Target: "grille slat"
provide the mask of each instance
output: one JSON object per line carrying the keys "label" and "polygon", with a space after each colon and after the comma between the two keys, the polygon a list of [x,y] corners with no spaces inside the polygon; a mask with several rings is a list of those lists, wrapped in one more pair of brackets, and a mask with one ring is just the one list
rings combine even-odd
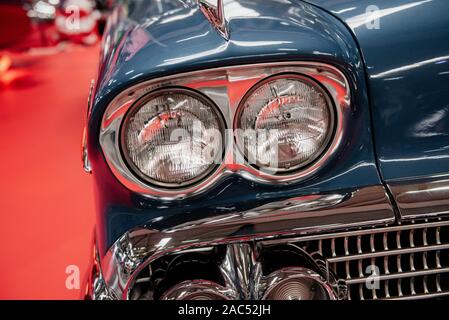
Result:
{"label": "grille slat", "polygon": [[332,257],[336,257],[337,256],[335,248],[335,238],[332,238],[331,241],[331,247]]}
{"label": "grille slat", "polygon": [[412,296],[416,295],[415,284],[415,278],[414,276],[410,278],[410,282],[411,294]]}
{"label": "grille slat", "polygon": [[[423,270],[407,272],[402,272],[391,274],[389,274],[379,275],[379,281],[380,281],[403,278],[422,276],[434,274],[449,273],[449,266],[448,268],[440,269],[435,269]],[[349,280],[346,281],[347,284],[352,284],[365,283],[367,278],[368,277],[360,277],[358,278],[353,278]]]}
{"label": "grille slat", "polygon": [[358,263],[358,269],[359,277],[363,277],[363,264],[362,260],[359,260]]}
{"label": "grille slat", "polygon": [[398,295],[399,297],[403,297],[404,296],[402,290],[402,279],[398,279],[397,284]]}
{"label": "grille slat", "polygon": [[389,280],[385,281],[384,285],[385,295],[386,298],[390,298],[389,287],[389,281],[387,281]]}
{"label": "grille slat", "polygon": [[397,257],[397,268],[398,272],[402,273],[403,269],[402,268],[402,255],[399,254]]}
{"label": "grille slat", "polygon": [[347,280],[351,279],[350,268],[349,261],[346,261],[345,265],[346,275],[346,279],[349,279]]}
{"label": "grille slat", "polygon": [[409,261],[410,265],[410,270],[412,271],[416,271],[414,260],[415,259],[415,255],[416,254],[412,253],[411,252]]}
{"label": "grille slat", "polygon": [[390,250],[388,248],[388,235],[389,234],[385,233],[383,235],[383,242],[384,250],[386,251]]}
{"label": "grille slat", "polygon": [[349,250],[349,248],[348,237],[344,237],[344,245],[345,255],[350,255]]}
{"label": "grille slat", "polygon": [[427,275],[426,277],[425,275],[423,278],[423,282],[424,292],[425,294],[429,294],[428,281]]}
{"label": "grille slat", "polygon": [[343,256],[337,256],[328,259],[330,263],[343,262],[349,260],[354,260],[374,258],[388,256],[394,256],[403,254],[407,254],[419,252],[432,251],[449,249],[449,244],[444,244],[440,245],[433,245],[425,246],[410,248],[404,248],[387,251],[383,251],[370,253],[365,253],[357,255]]}
{"label": "grille slat", "polygon": [[424,270],[425,268],[426,270],[429,269],[428,263],[427,260],[427,252],[424,252],[422,253],[423,259]]}
{"label": "grille slat", "polygon": [[436,230],[436,242],[437,244],[441,244],[440,231],[441,233],[441,227],[437,227]]}
{"label": "grille slat", "polygon": [[425,299],[436,298],[445,297],[449,296],[449,291],[445,291],[443,292],[432,293],[426,294],[419,294],[407,296],[397,297],[393,297],[382,299],[383,300],[412,300]]}
{"label": "grille slat", "polygon": [[363,284],[359,284],[359,292],[360,300],[365,300],[364,295],[364,291]]}
{"label": "grille slat", "polygon": [[388,256],[385,256],[384,259],[384,271],[386,275],[390,274],[388,260]]}
{"label": "grille slat", "polygon": [[438,250],[435,252],[436,256],[436,262],[437,268],[442,268],[440,257],[441,253],[440,252],[442,251]]}
{"label": "grille slat", "polygon": [[376,235],[372,234],[370,236],[370,246],[371,252],[375,252],[376,251],[375,248],[375,236]]}
{"label": "grille slat", "polygon": [[409,239],[410,243],[410,247],[415,247],[414,240],[414,230],[410,230],[410,235]]}
{"label": "grille slat", "polygon": [[358,235],[357,238],[357,252],[358,254],[362,254],[361,236],[362,235]]}
{"label": "grille slat", "polygon": [[439,273],[436,277],[436,282],[437,292],[442,292],[442,290],[440,280],[441,277]]}

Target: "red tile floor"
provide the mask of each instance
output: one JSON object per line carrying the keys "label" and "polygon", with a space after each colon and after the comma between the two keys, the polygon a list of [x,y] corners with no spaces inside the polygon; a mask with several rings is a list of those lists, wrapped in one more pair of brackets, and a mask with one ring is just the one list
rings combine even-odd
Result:
{"label": "red tile floor", "polygon": [[[72,46],[60,52],[51,52],[47,49],[31,54],[17,54],[12,57],[13,67],[0,77],[0,291],[0,299],[76,299],[83,296],[83,284],[90,259],[94,220],[91,177],[83,172],[80,157],[80,146],[89,85],[96,72],[98,47],[80,47]],[[80,289],[66,289],[66,268],[71,265],[79,266],[81,281]]]}

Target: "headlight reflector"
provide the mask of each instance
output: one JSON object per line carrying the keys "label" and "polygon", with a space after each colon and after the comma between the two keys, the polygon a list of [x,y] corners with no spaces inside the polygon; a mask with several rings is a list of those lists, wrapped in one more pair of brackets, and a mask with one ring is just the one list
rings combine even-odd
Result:
{"label": "headlight reflector", "polygon": [[332,136],[334,127],[334,111],[332,103],[326,91],[315,81],[299,74],[284,74],[273,76],[258,83],[243,98],[236,116],[235,129],[236,142],[248,161],[263,171],[271,173],[287,173],[303,168],[318,158],[326,148]]}
{"label": "headlight reflector", "polygon": [[207,98],[193,90],[182,88],[164,88],[149,94],[137,102],[126,115],[123,122],[121,133],[121,145],[123,154],[127,163],[138,176],[148,182],[163,187],[179,187],[197,182],[213,171],[223,155],[224,121],[217,107]]}

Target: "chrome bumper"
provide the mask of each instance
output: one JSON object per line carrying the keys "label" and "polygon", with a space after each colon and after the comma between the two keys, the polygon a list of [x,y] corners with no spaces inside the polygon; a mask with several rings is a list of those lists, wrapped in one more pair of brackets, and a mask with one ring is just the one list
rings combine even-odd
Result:
{"label": "chrome bumper", "polygon": [[271,203],[243,212],[238,212],[190,222],[163,230],[154,230],[143,227],[131,230],[121,237],[98,262],[100,266],[93,282],[96,286],[90,289],[93,298],[128,299],[130,290],[139,272],[153,261],[163,256],[190,249],[226,244],[294,237],[367,226],[386,225],[395,221],[394,211],[386,192],[382,186],[371,186],[337,193],[301,196],[283,201]]}

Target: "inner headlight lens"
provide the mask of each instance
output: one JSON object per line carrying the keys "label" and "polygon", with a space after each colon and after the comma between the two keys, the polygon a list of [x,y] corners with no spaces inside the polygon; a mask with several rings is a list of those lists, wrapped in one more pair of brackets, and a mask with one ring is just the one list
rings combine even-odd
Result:
{"label": "inner headlight lens", "polygon": [[333,107],[325,90],[313,80],[298,74],[284,74],[271,77],[253,87],[241,102],[236,119],[236,138],[237,144],[249,162],[262,170],[272,173],[284,173],[294,171],[304,167],[318,158],[323,152],[332,136],[334,124]]}
{"label": "inner headlight lens", "polygon": [[135,105],[125,117],[121,134],[121,140],[124,156],[128,163],[135,173],[148,182],[165,187],[178,187],[193,183],[203,178],[213,170],[222,157],[223,151],[224,124],[220,113],[212,102],[200,94],[190,89],[177,88],[159,90],[146,96]]}

